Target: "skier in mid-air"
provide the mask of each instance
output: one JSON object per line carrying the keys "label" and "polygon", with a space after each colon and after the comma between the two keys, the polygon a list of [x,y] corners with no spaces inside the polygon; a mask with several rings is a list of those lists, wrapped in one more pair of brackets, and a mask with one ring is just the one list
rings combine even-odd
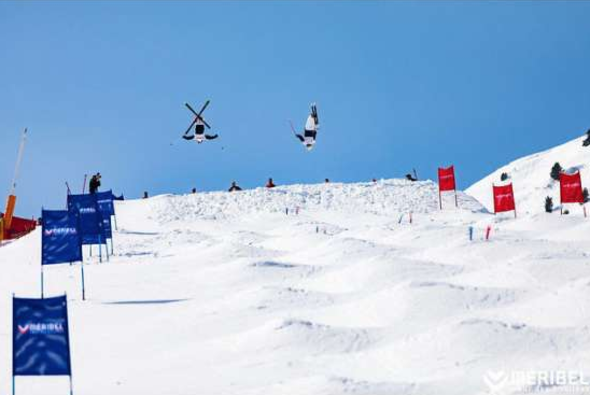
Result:
{"label": "skier in mid-air", "polygon": [[205,134],[205,124],[201,118],[197,118],[195,122],[194,135],[190,135],[186,134],[181,137],[186,140],[194,140],[199,144],[207,140],[213,140],[218,138],[218,134],[212,135]]}
{"label": "skier in mid-air", "polygon": [[[217,138],[218,134],[212,135],[205,134],[205,127],[210,128],[209,124],[205,121],[202,115],[205,110],[211,101],[207,100],[201,109],[198,113],[187,103],[184,105],[193,113],[195,117],[189,126],[182,138],[186,140],[194,140],[199,144],[207,140],[213,140]],[[194,124],[194,135],[189,135],[189,134],[193,127]]]}
{"label": "skier in mid-air", "polygon": [[315,103],[311,105],[311,112],[307,119],[303,135],[296,133],[292,123],[291,126],[296,137],[302,142],[305,147],[309,150],[313,149],[316,142],[317,134],[319,127],[319,120]]}

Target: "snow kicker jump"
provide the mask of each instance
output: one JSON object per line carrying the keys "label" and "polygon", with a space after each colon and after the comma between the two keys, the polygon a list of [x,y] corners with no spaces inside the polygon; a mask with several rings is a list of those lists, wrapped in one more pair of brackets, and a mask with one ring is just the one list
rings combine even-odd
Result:
{"label": "snow kicker jump", "polygon": [[[213,140],[219,137],[217,134],[211,135],[205,133],[205,128],[211,129],[210,125],[208,124],[202,116],[203,113],[208,106],[211,100],[207,100],[198,113],[187,103],[184,105],[193,113],[195,117],[185,132],[182,138],[186,140],[195,140],[199,144],[200,144],[207,140]],[[190,134],[193,129],[194,125],[194,134]]]}
{"label": "snow kicker jump", "polygon": [[292,122],[290,122],[291,128],[295,135],[306,148],[309,152],[313,149],[316,143],[317,133],[319,129],[319,120],[317,111],[317,107],[314,102],[311,106],[311,111],[309,116],[308,116],[303,134],[298,134],[295,129]]}

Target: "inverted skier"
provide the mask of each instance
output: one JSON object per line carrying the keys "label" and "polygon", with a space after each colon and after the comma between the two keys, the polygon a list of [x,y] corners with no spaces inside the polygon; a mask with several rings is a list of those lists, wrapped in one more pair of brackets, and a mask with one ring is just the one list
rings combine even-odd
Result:
{"label": "inverted skier", "polygon": [[292,123],[291,126],[296,137],[301,141],[309,152],[314,147],[316,142],[317,134],[319,127],[319,120],[315,103],[311,105],[311,112],[307,119],[303,135],[296,133],[294,129]]}
{"label": "inverted skier", "polygon": [[205,124],[201,118],[197,118],[195,122],[194,135],[188,135],[188,133],[182,136],[184,140],[194,140],[199,144],[207,140],[213,140],[218,138],[218,134],[212,135],[205,134]]}
{"label": "inverted skier", "polygon": [[[184,105],[193,113],[195,117],[189,126],[182,138],[186,140],[194,140],[199,144],[207,140],[213,140],[217,138],[218,134],[212,135],[205,134],[205,127],[210,128],[209,124],[203,119],[202,115],[205,109],[206,109],[210,102],[208,99],[198,113],[187,103]],[[189,134],[194,124],[194,135],[189,135]]]}

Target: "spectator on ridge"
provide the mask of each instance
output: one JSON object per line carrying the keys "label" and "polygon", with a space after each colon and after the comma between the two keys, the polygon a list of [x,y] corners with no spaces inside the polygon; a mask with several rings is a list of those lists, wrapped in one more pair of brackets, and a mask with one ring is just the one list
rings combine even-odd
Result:
{"label": "spectator on ridge", "polygon": [[242,188],[237,185],[236,181],[232,181],[231,187],[230,187],[228,191],[231,192],[238,191],[242,191]]}
{"label": "spectator on ridge", "polygon": [[101,177],[101,175],[98,171],[98,173],[92,176],[89,183],[89,190],[90,194],[93,194],[97,192],[99,187],[101,186],[101,181],[100,183]]}

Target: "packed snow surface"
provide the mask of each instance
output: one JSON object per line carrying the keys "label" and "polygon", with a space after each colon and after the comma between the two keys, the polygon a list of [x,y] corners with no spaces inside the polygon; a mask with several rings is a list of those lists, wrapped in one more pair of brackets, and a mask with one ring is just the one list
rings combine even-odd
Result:
{"label": "packed snow surface", "polygon": [[[445,196],[445,211],[438,210],[438,192],[434,183],[390,180],[375,183],[304,185],[230,193],[223,192],[161,197],[116,203],[118,229],[114,236],[114,253],[109,262],[99,263],[96,246],[85,267],[88,301],[81,301],[79,264],[45,267],[46,295],[68,293],[75,393],[83,395],[189,395],[244,394],[475,395],[492,393],[484,379],[489,372],[532,369],[545,371],[590,369],[590,269],[588,239],[590,223],[580,215],[493,216],[471,197],[459,192],[459,209],[454,208],[454,196]],[[9,393],[11,357],[11,294],[30,298],[39,295],[40,231],[0,248],[0,393]],[[18,394],[65,394],[67,378],[17,378]],[[491,241],[482,240],[486,226],[492,225]],[[474,241],[468,239],[468,226],[474,227]]]}
{"label": "packed snow surface", "polygon": [[[559,162],[563,169],[569,173],[580,171],[583,187],[590,187],[590,147],[583,147],[582,142],[586,137],[581,137],[548,150],[518,159],[500,168],[468,188],[466,192],[480,201],[488,210],[493,211],[492,184],[501,185],[512,181],[514,191],[516,207],[518,212],[531,214],[544,212],[545,197],[552,197],[555,209],[559,210],[560,199],[559,182],[554,180],[549,176],[554,163]],[[576,204],[572,205],[568,204],[569,210],[574,214],[582,213],[582,209]],[[507,173],[510,178],[504,182],[501,181],[501,173]]]}

